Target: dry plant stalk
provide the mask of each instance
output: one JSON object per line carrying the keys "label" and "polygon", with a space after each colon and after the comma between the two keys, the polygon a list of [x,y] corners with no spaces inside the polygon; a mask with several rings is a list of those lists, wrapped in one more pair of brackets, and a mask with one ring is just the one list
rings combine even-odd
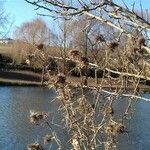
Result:
{"label": "dry plant stalk", "polygon": [[[75,150],[83,150],[81,149],[96,150],[102,148],[106,150],[113,150],[117,149],[117,137],[122,134],[128,133],[126,126],[123,122],[130,114],[132,106],[132,104],[135,100],[132,95],[128,95],[128,92],[126,89],[129,83],[128,77],[122,75],[118,78],[112,79],[108,73],[105,73],[101,81],[95,88],[88,86],[88,82],[87,71],[90,65],[88,58],[80,56],[82,55],[77,53],[77,58],[73,54],[69,57],[73,58],[80,73],[81,83],[78,85],[67,82],[68,76],[61,73],[58,74],[53,85],[49,85],[49,87],[53,87],[57,94],[56,100],[60,101],[60,110],[62,113],[63,117],[62,121],[65,129],[67,129],[68,135],[69,133],[70,138],[67,145],[70,149]],[[56,144],[59,149],[63,149],[63,144],[62,146],[61,140],[57,135],[57,131],[53,130],[52,125],[47,122],[45,122],[49,127],[51,132],[44,137],[44,144]],[[128,104],[124,110],[124,112],[120,118],[116,120],[116,108],[113,108],[114,103],[119,100],[124,98],[123,96],[127,92],[126,99],[128,100]],[[32,123],[36,124],[47,118],[48,114],[44,112],[31,112],[30,119]],[[103,84],[105,84],[105,76],[106,76],[111,85],[113,80],[116,83],[121,83],[120,87],[115,89],[113,93],[110,86],[108,91],[103,90]],[[135,78],[130,78],[130,82],[135,85],[133,90],[128,91],[136,95],[137,94],[139,82],[139,79]],[[35,150],[37,149],[40,150],[40,145],[42,148],[45,146],[38,143],[34,144],[34,143],[28,146],[31,150],[33,146]],[[123,63],[125,71],[129,69],[126,63]],[[90,92],[92,92],[92,100],[86,95]],[[83,80],[83,76],[86,76],[87,83]],[[119,46],[114,44],[115,46]]]}
{"label": "dry plant stalk", "polygon": [[[145,57],[150,54],[150,49],[146,44],[146,39],[144,36],[143,30],[150,31],[150,26],[149,22],[135,13],[134,10],[130,10],[126,5],[126,8],[120,6],[111,1],[106,0],[94,2],[95,1],[77,0],[75,1],[81,5],[78,6],[70,0],[68,3],[65,1],[39,1],[25,0],[29,3],[37,7],[37,9],[44,9],[69,19],[73,16],[81,15],[85,15],[89,17],[89,19],[99,21],[106,26],[110,26],[115,32],[113,33],[120,34],[115,39],[107,41],[102,35],[95,38],[96,42],[104,45],[103,50],[105,55],[103,59],[103,65],[96,63],[99,61],[95,60],[95,64],[89,62],[89,57],[83,57],[78,50],[71,50],[69,53],[69,58],[65,58],[55,57],[56,60],[71,60],[76,63],[76,68],[80,71],[81,84],[71,84],[67,82],[68,76],[58,72],[56,79],[52,86],[56,91],[57,95],[57,99],[60,103],[60,110],[63,116],[63,124],[70,136],[68,140],[68,147],[73,150],[97,150],[101,148],[107,150],[117,150],[117,137],[128,132],[123,120],[128,118],[132,110],[132,103],[138,98],[139,91],[138,87],[141,79],[144,80],[150,80],[149,75],[145,75],[145,68],[148,68],[149,64]],[[88,77],[87,72],[90,67],[95,67],[96,71],[102,68],[104,72],[103,76],[100,81],[100,83],[92,87],[88,86]],[[59,149],[63,149],[60,138],[56,136],[57,131],[53,131],[52,127],[47,123],[51,131],[52,132],[45,137],[45,143],[55,141]],[[114,107],[115,103],[122,99],[128,100],[128,103],[122,111],[123,111],[122,115],[117,119],[117,108]],[[35,115],[36,120],[46,119],[44,117],[39,117],[39,115]],[[42,60],[46,59],[43,51],[41,52]],[[105,84],[110,85],[106,90],[102,88]],[[138,32],[135,35],[131,32],[134,30]],[[93,47],[91,40],[88,36],[88,40]],[[87,96],[90,92],[92,99]],[[134,29],[129,32],[128,27]],[[131,85],[133,89],[128,88]],[[107,77],[107,83],[105,80]]]}

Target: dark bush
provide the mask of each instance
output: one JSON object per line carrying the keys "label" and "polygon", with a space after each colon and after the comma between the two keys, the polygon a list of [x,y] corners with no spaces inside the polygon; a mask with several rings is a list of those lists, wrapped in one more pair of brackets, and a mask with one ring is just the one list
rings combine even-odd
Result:
{"label": "dark bush", "polygon": [[[88,76],[94,78],[95,78],[95,68],[89,68],[88,71]],[[97,72],[97,76],[98,78],[102,78],[104,73],[104,71],[102,70],[98,70]]]}
{"label": "dark bush", "polygon": [[2,54],[0,54],[0,62],[2,62],[3,58],[2,59]]}
{"label": "dark bush", "polygon": [[12,63],[13,61],[11,57],[3,55],[1,55],[1,58],[2,62],[8,63]]}

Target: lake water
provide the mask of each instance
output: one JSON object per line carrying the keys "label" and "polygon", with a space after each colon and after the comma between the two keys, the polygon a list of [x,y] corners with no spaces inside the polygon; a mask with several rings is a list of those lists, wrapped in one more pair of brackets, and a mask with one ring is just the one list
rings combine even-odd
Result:
{"label": "lake water", "polygon": [[[59,112],[57,110],[57,102],[51,102],[55,97],[55,92],[46,88],[34,87],[0,87],[0,150],[26,150],[27,144],[31,143],[35,141],[41,141],[43,136],[49,131],[48,127],[44,126],[36,126],[29,123],[29,118],[28,118],[30,110],[40,111],[44,111],[49,112],[49,116],[52,118],[54,122],[59,122],[61,121]],[[128,121],[128,126],[129,136],[126,135],[122,135],[124,140],[120,142],[120,150],[150,150],[150,102],[142,101],[139,100],[135,105],[135,109],[132,119]],[[61,137],[65,140],[64,136],[66,136],[66,132],[57,127]],[[150,94],[144,94],[144,97],[150,98]],[[53,148],[54,150],[57,148]]]}

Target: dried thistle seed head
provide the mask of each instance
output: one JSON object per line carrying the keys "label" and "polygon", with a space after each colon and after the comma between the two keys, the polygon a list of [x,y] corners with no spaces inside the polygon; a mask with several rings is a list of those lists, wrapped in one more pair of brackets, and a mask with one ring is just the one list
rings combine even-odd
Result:
{"label": "dried thistle seed head", "polygon": [[124,133],[125,131],[125,127],[122,123],[118,123],[120,124],[116,124],[118,125],[114,128],[116,128],[116,132],[120,134]]}
{"label": "dried thistle seed head", "polygon": [[42,120],[46,118],[48,115],[48,113],[40,112],[38,112],[30,111],[30,122],[33,123],[38,123]]}
{"label": "dried thistle seed head", "polygon": [[117,42],[111,42],[108,46],[111,51],[115,51],[113,50],[116,49],[119,45],[119,43]]}
{"label": "dried thistle seed head", "polygon": [[115,127],[114,124],[109,124],[105,129],[106,134],[111,135],[112,133],[113,135],[115,131]]}
{"label": "dried thistle seed head", "polygon": [[110,107],[105,108],[104,112],[102,113],[105,115],[113,115],[114,112],[112,107],[108,106]]}
{"label": "dried thistle seed head", "polygon": [[64,74],[58,74],[56,81],[56,84],[65,84],[66,82],[66,78]]}
{"label": "dried thistle seed head", "polygon": [[33,143],[29,145],[28,144],[27,150],[43,150],[42,146],[38,143]]}
{"label": "dried thistle seed head", "polygon": [[48,144],[50,141],[51,143],[51,141],[53,137],[51,134],[47,134],[44,138],[44,145]]}
{"label": "dried thistle seed head", "polygon": [[44,48],[44,44],[40,43],[42,44],[37,45],[37,49],[42,50]]}
{"label": "dried thistle seed head", "polygon": [[144,37],[139,37],[137,41],[139,46],[145,46],[146,44],[145,43],[146,41]]}
{"label": "dried thistle seed head", "polygon": [[75,60],[80,60],[81,56],[81,53],[77,50],[71,50],[70,52],[69,50],[68,57],[74,61]]}
{"label": "dried thistle seed head", "polygon": [[80,65],[82,69],[84,66],[88,66],[89,62],[88,58],[86,57],[81,57],[81,64]]}
{"label": "dried thistle seed head", "polygon": [[100,35],[96,36],[96,40],[95,38],[96,42],[105,42],[105,37],[104,39],[103,35]]}
{"label": "dried thistle seed head", "polygon": [[95,108],[95,104],[92,104],[91,106],[94,110]]}

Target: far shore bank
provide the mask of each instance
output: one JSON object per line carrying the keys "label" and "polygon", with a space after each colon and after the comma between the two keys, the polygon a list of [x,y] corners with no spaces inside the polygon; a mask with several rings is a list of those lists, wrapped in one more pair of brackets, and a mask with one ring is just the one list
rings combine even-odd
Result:
{"label": "far shore bank", "polygon": [[[41,73],[35,73],[31,71],[27,71],[11,70],[0,70],[0,86],[47,86],[41,84]],[[116,84],[113,82],[110,83],[108,79],[104,79],[102,84],[102,88],[105,89],[109,89],[113,90],[117,89],[117,90],[125,88],[123,85],[117,84]],[[69,76],[67,79],[67,82],[73,85],[80,85],[81,81],[82,80],[78,77]],[[145,92],[150,92],[150,86],[144,85],[139,83],[138,90]],[[96,87],[99,85],[95,83],[95,79],[93,78],[89,78],[88,81],[88,86],[91,87]],[[127,87],[128,90],[132,90],[134,89],[134,85],[130,84]],[[55,77],[53,75],[51,78],[50,84],[53,84],[54,80]],[[102,80],[103,79],[98,79],[99,83],[100,84]]]}
{"label": "far shore bank", "polygon": [[41,74],[39,73],[35,73],[31,71],[27,71],[11,70],[0,70],[0,86],[41,86]]}

